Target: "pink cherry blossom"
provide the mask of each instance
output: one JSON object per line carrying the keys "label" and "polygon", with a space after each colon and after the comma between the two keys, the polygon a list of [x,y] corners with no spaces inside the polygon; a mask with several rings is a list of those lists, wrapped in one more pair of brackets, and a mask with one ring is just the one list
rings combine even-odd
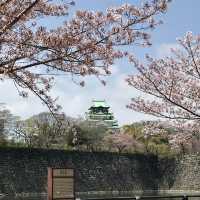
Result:
{"label": "pink cherry blossom", "polygon": [[[129,4],[125,4],[119,7],[114,7],[109,9],[105,12],[84,11],[84,10],[77,11],[74,17],[68,19],[62,24],[51,30],[43,26],[39,26],[38,19],[50,16],[63,16],[67,17],[70,7],[74,5],[74,1],[70,1],[65,3],[56,4],[50,1],[40,0],[1,0],[0,5],[0,80],[7,78],[12,79],[20,95],[27,97],[30,91],[40,98],[49,108],[52,112],[56,112],[60,106],[56,106],[55,101],[48,93],[52,86],[52,77],[58,74],[70,74],[77,77],[89,75],[94,75],[98,77],[111,74],[109,69],[115,60],[128,55],[127,52],[123,52],[119,47],[122,45],[140,44],[141,46],[150,45],[150,35],[144,31],[153,28],[160,23],[152,18],[157,15],[166,11],[168,1],[164,0],[150,1],[141,7],[137,7]],[[84,85],[84,83],[81,79],[79,84]]]}
{"label": "pink cherry blossom", "polygon": [[[172,53],[170,57],[166,57],[158,59],[154,59],[147,55],[147,65],[145,66],[135,61],[130,60],[139,72],[134,75],[130,75],[127,80],[129,85],[152,97],[150,98],[138,97],[134,97],[128,107],[130,109],[152,115],[156,117],[172,120],[173,124],[179,128],[179,133],[182,133],[184,142],[189,136],[199,134],[200,116],[200,35],[195,36],[189,31],[182,39],[178,39],[179,49],[172,49]],[[175,135],[172,141],[180,139],[179,135]]]}

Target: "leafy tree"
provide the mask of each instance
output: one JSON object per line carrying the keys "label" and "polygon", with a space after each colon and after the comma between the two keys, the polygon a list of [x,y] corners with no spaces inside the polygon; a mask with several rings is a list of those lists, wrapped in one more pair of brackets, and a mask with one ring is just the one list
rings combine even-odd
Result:
{"label": "leafy tree", "polygon": [[12,131],[15,125],[15,123],[17,119],[17,117],[11,114],[10,110],[6,109],[2,103],[0,106],[0,145],[7,145],[12,134]]}
{"label": "leafy tree", "polygon": [[136,151],[146,153],[152,153],[158,155],[167,155],[171,153],[171,148],[169,136],[173,131],[172,127],[163,123],[162,125],[160,122],[160,127],[158,127],[159,122],[157,121],[144,121],[142,122],[138,122],[123,126],[123,131],[128,134],[133,136],[133,137],[137,142],[141,144],[136,150]]}
{"label": "leafy tree", "polygon": [[0,116],[1,114],[0,119],[0,145],[4,144],[6,142],[5,127],[5,119],[2,117],[3,111],[0,111]]}
{"label": "leafy tree", "polygon": [[143,134],[142,133],[144,127],[143,123],[137,122],[134,123],[125,125],[122,127],[123,132],[133,136],[135,139],[139,139]]}
{"label": "leafy tree", "polygon": [[26,146],[30,147],[47,148],[65,148],[67,143],[68,133],[70,129],[70,122],[68,117],[68,122],[66,116],[62,115],[56,116],[61,120],[57,121],[50,113],[40,113],[40,114],[33,116],[26,120],[19,121],[16,128],[15,129],[15,134],[18,139],[23,141],[24,142]]}
{"label": "leafy tree", "polygon": [[107,133],[108,130],[106,125],[102,124],[100,124],[86,120],[82,119],[78,119],[80,120],[75,121],[75,124],[73,128],[73,131],[71,131],[72,136],[71,139],[70,145],[74,146],[75,149],[81,150],[94,151],[98,151],[104,149],[104,147],[102,143],[103,142],[103,138]]}
{"label": "leafy tree", "polygon": [[156,135],[158,136],[153,136],[145,139],[144,144],[145,142],[145,146],[146,152],[149,152],[155,154],[159,156],[160,154],[160,156],[169,155],[171,153],[171,149],[169,143],[168,137],[166,136],[162,136]]}
{"label": "leafy tree", "polygon": [[29,147],[45,148],[70,149],[83,150],[92,151],[96,151],[101,149],[101,143],[102,139],[106,132],[107,128],[106,126],[93,123],[83,119],[79,118],[78,119],[74,118],[67,117],[64,115],[57,115],[56,118],[59,119],[58,121],[49,113],[44,112],[24,120],[19,121],[15,129],[15,137],[19,139],[15,141],[23,141],[24,144]]}
{"label": "leafy tree", "polygon": [[[1,0],[0,5],[0,79],[4,79],[9,78],[13,81],[20,95],[24,97],[28,97],[28,91],[32,92],[44,102],[52,112],[56,112],[60,106],[55,106],[55,101],[48,93],[52,86],[52,80],[55,75],[64,74],[79,75],[77,76],[95,75],[98,77],[103,74],[108,76],[111,72],[109,68],[113,63],[115,59],[121,58],[129,54],[118,47],[125,45],[139,44],[143,46],[150,45],[149,38],[149,34],[146,30],[152,29],[159,23],[153,17],[166,11],[167,5],[167,0],[154,0],[147,2],[142,6],[138,7],[129,4],[125,4],[119,7],[107,9],[107,12],[77,11],[75,16],[65,21],[61,25],[49,30],[48,27],[42,26],[37,22],[41,18],[48,18],[49,16],[66,17],[70,9],[74,2],[64,3],[57,1],[57,5],[54,1],[38,0]],[[80,85],[84,85],[84,81],[80,81]],[[103,85],[106,82],[102,81]]]}

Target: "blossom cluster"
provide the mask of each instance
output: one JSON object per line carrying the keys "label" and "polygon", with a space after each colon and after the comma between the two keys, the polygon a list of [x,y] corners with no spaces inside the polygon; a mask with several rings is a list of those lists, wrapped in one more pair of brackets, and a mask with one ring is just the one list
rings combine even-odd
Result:
{"label": "blossom cluster", "polygon": [[128,106],[131,109],[158,117],[168,119],[174,121],[173,123],[179,128],[181,123],[182,130],[187,130],[188,133],[197,134],[199,133],[200,107],[200,35],[195,36],[190,31],[182,38],[178,39],[179,48],[170,50],[172,51],[171,56],[157,59],[154,59],[147,55],[147,65],[140,64],[131,58],[130,59],[138,71],[138,73],[134,75],[130,75],[127,80],[129,85],[137,89],[150,96],[150,98],[137,97],[133,98],[131,102]]}
{"label": "blossom cluster", "polygon": [[[114,62],[114,60],[128,55],[128,53],[120,50],[119,46],[124,45],[138,44],[146,46],[150,45],[149,36],[146,30],[154,28],[159,23],[153,17],[166,11],[168,0],[162,0],[150,1],[140,7],[128,4],[125,4],[119,7],[107,9],[107,12],[77,11],[75,15],[67,20],[62,24],[50,30],[46,26],[41,26],[37,23],[39,18],[46,18],[49,16],[66,16],[74,2],[70,0],[67,4],[62,2],[57,4],[53,2],[44,0],[2,0],[0,3],[0,79],[9,78],[13,80],[20,94],[24,97],[29,96],[27,91],[31,91],[36,95],[47,105],[52,112],[57,111],[59,107],[55,107],[55,100],[51,98],[48,93],[52,85],[52,77],[58,74],[70,74],[73,76],[79,76],[94,75],[98,77],[101,75],[109,75],[111,72],[110,67]],[[79,84],[84,85],[82,79]],[[105,84],[103,79],[101,83]]]}

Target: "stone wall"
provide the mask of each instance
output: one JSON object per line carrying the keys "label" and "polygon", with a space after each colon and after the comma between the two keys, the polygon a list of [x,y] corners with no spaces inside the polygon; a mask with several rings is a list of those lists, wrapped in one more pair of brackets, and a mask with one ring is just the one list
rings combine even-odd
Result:
{"label": "stone wall", "polygon": [[25,193],[32,193],[39,194],[47,192],[47,167],[73,167],[76,171],[76,190],[77,194],[91,193],[95,191],[100,193],[112,191],[118,192],[131,191],[138,191],[142,192],[153,191],[155,194],[159,190],[200,190],[200,155],[192,155],[174,159],[165,159],[159,160],[157,157],[149,155],[149,156],[133,154],[126,154],[120,155],[113,153],[107,153],[101,152],[97,153],[81,152],[74,152],[55,150],[24,149],[6,148],[0,148],[0,193],[8,194]]}
{"label": "stone wall", "polygon": [[159,160],[158,165],[159,170],[162,175],[162,178],[160,184],[159,184],[161,189],[165,189],[185,191],[200,191],[200,155],[199,153],[197,154],[191,154],[178,157],[174,159],[165,159]]}

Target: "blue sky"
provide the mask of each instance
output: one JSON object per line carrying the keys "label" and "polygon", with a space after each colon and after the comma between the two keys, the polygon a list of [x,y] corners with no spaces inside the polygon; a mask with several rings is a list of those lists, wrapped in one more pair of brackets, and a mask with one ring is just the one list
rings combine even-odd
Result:
{"label": "blue sky", "polygon": [[[113,72],[112,76],[106,79],[108,85],[104,86],[97,80],[93,77],[86,78],[86,86],[83,88],[73,83],[70,77],[60,77],[56,79],[55,85],[51,93],[54,97],[59,96],[58,104],[59,102],[61,104],[65,113],[70,116],[75,117],[84,115],[91,103],[91,99],[105,99],[110,106],[121,126],[123,124],[141,120],[152,119],[152,117],[139,113],[134,112],[126,108],[126,106],[130,101],[131,98],[141,94],[132,88],[130,88],[124,80],[128,74],[132,74],[135,73],[134,69],[126,61],[122,60],[113,65]],[[145,54],[148,53],[156,57],[168,55],[169,53],[169,49],[176,46],[176,37],[182,37],[187,31],[191,31],[195,34],[200,34],[200,11],[199,13],[200,4],[200,0],[173,0],[170,4],[169,8],[166,14],[162,15],[160,18],[164,23],[156,28],[152,33],[152,47],[146,48],[132,47],[128,49],[134,52],[140,60],[143,60]],[[26,118],[34,114],[47,110],[36,97],[32,96],[30,98],[26,99],[19,97],[15,88],[11,81],[7,80],[0,83],[0,89],[1,93],[0,102],[5,102],[14,115],[22,116],[22,118]],[[76,6],[71,10],[74,11],[77,9],[100,10],[104,10],[108,7],[116,6],[126,2],[136,4],[142,2],[138,0],[76,0]],[[42,20],[49,28],[60,22],[55,19]]]}

